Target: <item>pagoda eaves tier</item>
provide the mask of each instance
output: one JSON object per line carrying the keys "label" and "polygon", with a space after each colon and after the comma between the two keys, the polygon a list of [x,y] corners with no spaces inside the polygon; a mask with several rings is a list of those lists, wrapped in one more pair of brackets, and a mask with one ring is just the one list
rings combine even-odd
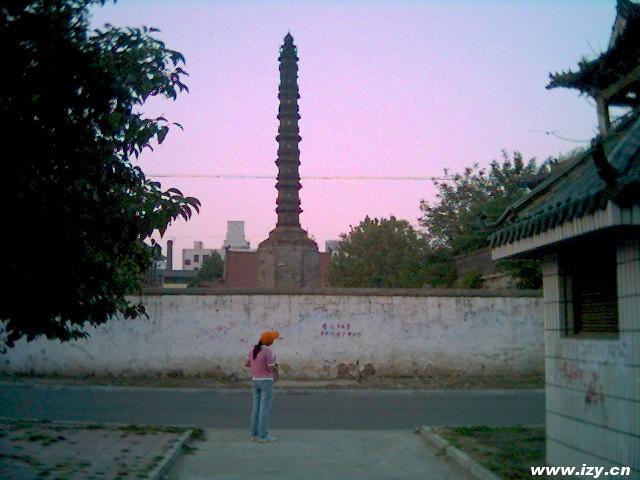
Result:
{"label": "pagoda eaves tier", "polygon": [[298,102],[300,96],[297,82],[298,62],[297,52],[291,34],[287,34],[278,59],[280,63],[279,108],[278,115],[279,125],[277,138],[278,146],[278,157],[275,163],[278,167],[278,173],[276,187],[278,194],[276,201],[276,211],[278,215],[277,227],[300,227],[299,215],[302,211],[300,204],[299,191],[302,187],[300,181],[299,171],[300,159],[299,143],[302,139],[299,134],[299,127],[298,122],[300,118]]}

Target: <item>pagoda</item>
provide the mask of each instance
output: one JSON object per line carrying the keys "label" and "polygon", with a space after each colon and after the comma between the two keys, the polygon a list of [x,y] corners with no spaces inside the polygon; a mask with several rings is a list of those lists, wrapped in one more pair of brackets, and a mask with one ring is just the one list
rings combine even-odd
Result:
{"label": "pagoda", "polygon": [[273,289],[315,287],[320,286],[320,255],[317,245],[301,227],[300,221],[301,205],[299,191],[302,187],[299,174],[300,158],[299,144],[301,140],[298,122],[300,118],[298,102],[300,95],[297,81],[298,61],[297,51],[292,35],[288,33],[280,50],[279,62],[280,80],[279,90],[278,133],[276,137],[278,148],[276,164],[278,168],[277,182],[275,186],[277,190],[276,208],[277,223],[267,239],[260,243],[257,250],[258,256],[258,287]]}

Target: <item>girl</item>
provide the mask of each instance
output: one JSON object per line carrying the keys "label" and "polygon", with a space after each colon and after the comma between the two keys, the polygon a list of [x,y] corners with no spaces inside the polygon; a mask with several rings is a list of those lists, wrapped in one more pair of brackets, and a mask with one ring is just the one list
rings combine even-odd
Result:
{"label": "girl", "polygon": [[253,406],[251,416],[251,440],[263,443],[276,441],[276,438],[268,435],[268,427],[272,402],[273,384],[278,375],[278,370],[275,356],[269,347],[276,339],[282,338],[277,331],[265,331],[260,336],[258,343],[250,350],[244,366],[250,368],[252,376]]}

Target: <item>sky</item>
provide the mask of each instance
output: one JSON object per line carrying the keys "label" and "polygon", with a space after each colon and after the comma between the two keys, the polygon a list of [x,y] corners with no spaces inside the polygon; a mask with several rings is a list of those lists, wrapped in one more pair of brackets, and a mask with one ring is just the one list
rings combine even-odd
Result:
{"label": "sky", "polygon": [[[439,177],[445,168],[454,173],[474,164],[487,165],[506,149],[540,161],[584,145],[596,134],[597,122],[593,100],[568,89],[545,90],[549,72],[576,68],[581,57],[593,58],[606,49],[615,14],[615,0],[349,1],[294,1],[122,0],[93,9],[92,25],[149,26],[160,28],[159,38],[186,57],[189,91],[174,101],[155,98],[142,109],[148,116],[160,114],[184,126],[184,132],[173,128],[162,145],[144,153],[139,163],[149,178],[158,178],[164,188],[175,187],[203,202],[201,212],[188,222],[176,221],[160,241],[164,251],[167,239],[174,239],[174,266],[182,263],[181,251],[200,239],[207,248],[220,248],[225,237],[227,220],[244,220],[247,238],[254,249],[275,226],[278,84],[278,51],[288,30],[298,46],[299,65],[302,202],[301,224],[324,251],[325,240],[336,239],[367,216],[403,218],[418,226],[420,200],[435,201],[436,188],[430,180],[320,180],[312,177]],[[268,178],[212,178],[205,175],[259,176]]]}

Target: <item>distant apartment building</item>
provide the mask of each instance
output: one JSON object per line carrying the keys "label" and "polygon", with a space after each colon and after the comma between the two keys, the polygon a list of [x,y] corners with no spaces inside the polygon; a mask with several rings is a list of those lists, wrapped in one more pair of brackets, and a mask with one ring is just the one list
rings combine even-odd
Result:
{"label": "distant apartment building", "polygon": [[200,267],[205,259],[211,256],[215,250],[213,249],[204,248],[202,241],[194,241],[194,247],[190,249],[183,249],[183,255],[182,270],[198,271]]}
{"label": "distant apartment building", "polygon": [[227,221],[227,232],[221,248],[217,249],[205,248],[202,241],[194,241],[194,248],[183,249],[183,253],[182,270],[198,271],[204,260],[216,252],[224,259],[227,250],[238,251],[250,251],[250,242],[245,239],[245,221]]}

